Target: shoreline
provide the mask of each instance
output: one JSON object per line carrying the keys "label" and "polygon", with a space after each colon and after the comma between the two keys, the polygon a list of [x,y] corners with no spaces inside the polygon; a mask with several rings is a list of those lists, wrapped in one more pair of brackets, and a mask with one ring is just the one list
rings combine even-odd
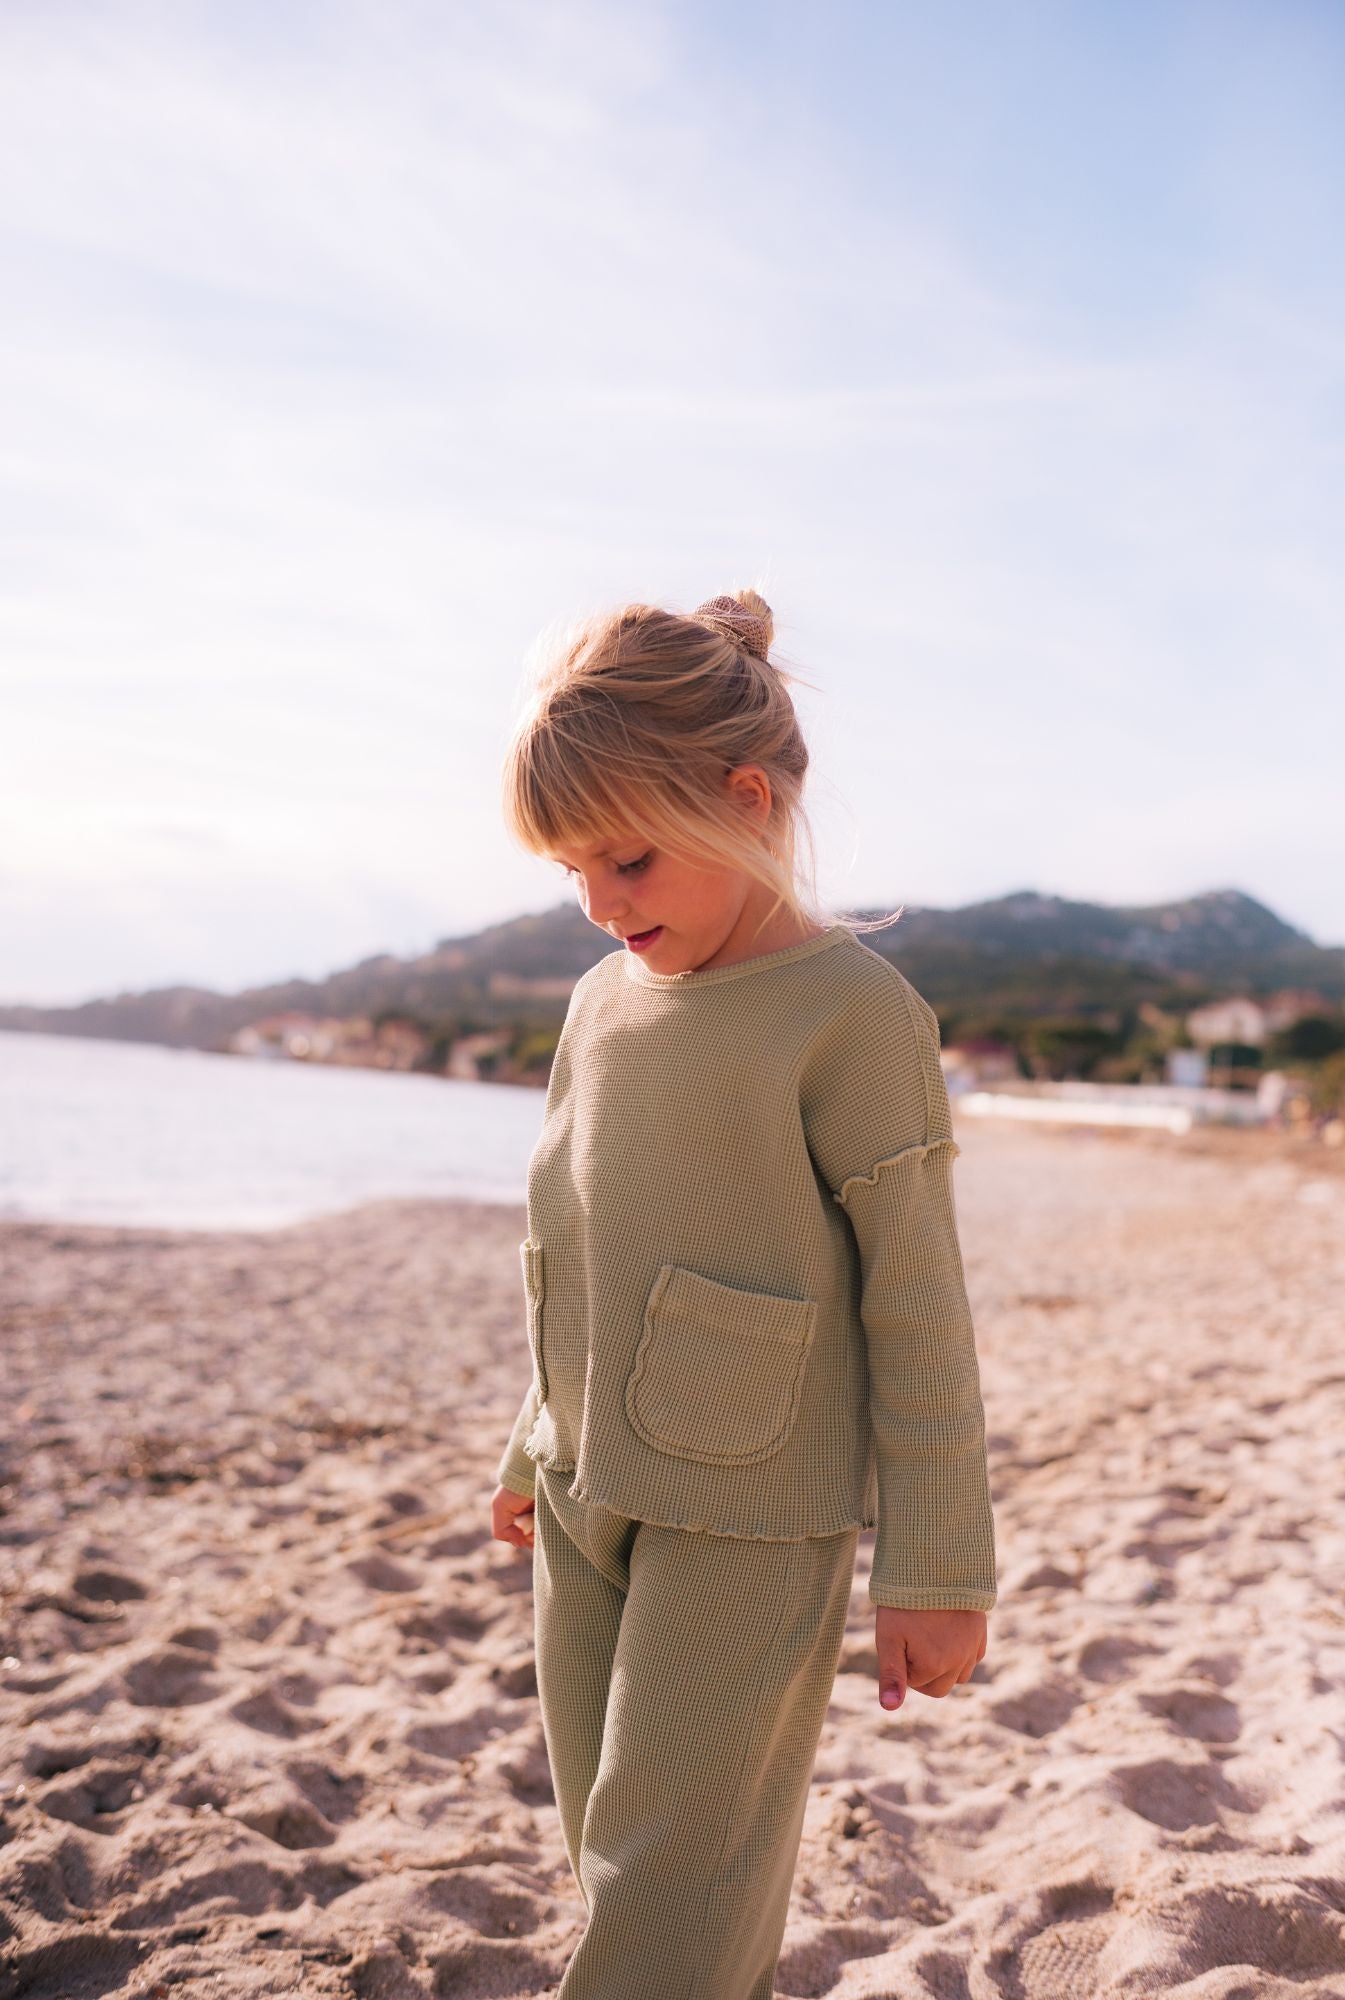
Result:
{"label": "shoreline", "polygon": [[[1027,1142],[1082,1146],[1101,1142],[1117,1148],[1137,1147],[1169,1159],[1211,1159],[1257,1167],[1272,1163],[1299,1170],[1305,1178],[1326,1178],[1345,1183],[1345,1146],[1327,1146],[1314,1131],[1288,1128],[1200,1124],[1180,1135],[1140,1126],[1037,1124],[1025,1120],[1012,1128]],[[183,1223],[146,1220],[98,1221],[82,1217],[0,1215],[0,1249],[8,1232],[45,1228],[109,1233],[132,1231],[142,1234],[201,1238],[254,1237],[267,1242],[292,1230],[308,1228],[375,1209],[384,1210],[421,1206],[444,1212],[517,1209],[526,1211],[526,1200],[424,1193],[360,1198],[292,1220],[270,1223]],[[964,1152],[977,1135],[995,1129],[990,1121],[959,1117],[955,1098],[952,1102],[955,1135]]]}

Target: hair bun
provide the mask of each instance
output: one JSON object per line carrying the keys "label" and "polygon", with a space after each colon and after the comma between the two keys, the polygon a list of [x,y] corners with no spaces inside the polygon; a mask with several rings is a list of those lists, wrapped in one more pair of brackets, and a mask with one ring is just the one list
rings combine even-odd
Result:
{"label": "hair bun", "polygon": [[767,660],[774,629],[771,608],[756,591],[748,589],[734,596],[719,595],[700,604],[693,614],[696,618],[717,627],[736,643],[763,661]]}

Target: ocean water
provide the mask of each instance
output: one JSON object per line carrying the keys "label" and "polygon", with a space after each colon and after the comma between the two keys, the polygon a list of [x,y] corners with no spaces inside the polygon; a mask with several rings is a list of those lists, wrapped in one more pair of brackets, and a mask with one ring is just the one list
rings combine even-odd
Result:
{"label": "ocean water", "polygon": [[434,1196],[493,1202],[524,1202],[528,1159],[541,1129],[545,1093],[535,1088],[205,1053],[94,1039],[0,1031],[0,1218],[218,1229],[276,1227],[381,1197]]}

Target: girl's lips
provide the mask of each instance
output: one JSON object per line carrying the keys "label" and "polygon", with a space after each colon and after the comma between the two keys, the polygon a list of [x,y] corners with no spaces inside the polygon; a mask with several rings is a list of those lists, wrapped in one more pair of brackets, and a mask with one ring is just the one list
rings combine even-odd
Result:
{"label": "girl's lips", "polygon": [[659,925],[643,933],[629,934],[624,941],[629,948],[639,951],[649,948],[661,933],[663,927]]}

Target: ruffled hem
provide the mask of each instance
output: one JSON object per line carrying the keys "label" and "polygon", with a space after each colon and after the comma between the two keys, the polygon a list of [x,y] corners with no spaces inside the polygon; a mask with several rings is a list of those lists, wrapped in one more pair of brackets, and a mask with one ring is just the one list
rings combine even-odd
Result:
{"label": "ruffled hem", "polygon": [[938,1148],[949,1147],[956,1156],[962,1149],[952,1137],[943,1137],[914,1145],[876,1163],[871,1173],[865,1175],[857,1174],[847,1177],[832,1199],[844,1205],[847,1198],[847,1191],[854,1187],[865,1185],[876,1185],[882,1170],[912,1157],[921,1157]]}
{"label": "ruffled hem", "polygon": [[619,1503],[613,1496],[603,1497],[591,1492],[576,1481],[568,1481],[565,1473],[542,1464],[541,1470],[566,1482],[567,1496],[582,1504],[596,1506],[656,1526],[705,1533],[731,1539],[777,1542],[795,1542],[828,1537],[853,1530],[864,1531],[876,1528],[878,1520],[865,1518],[863,1509],[850,1511],[846,1520],[788,1532],[756,1526],[726,1526],[712,1519],[679,1517],[652,1512],[642,1506],[638,1515],[629,1514],[626,1503]]}

